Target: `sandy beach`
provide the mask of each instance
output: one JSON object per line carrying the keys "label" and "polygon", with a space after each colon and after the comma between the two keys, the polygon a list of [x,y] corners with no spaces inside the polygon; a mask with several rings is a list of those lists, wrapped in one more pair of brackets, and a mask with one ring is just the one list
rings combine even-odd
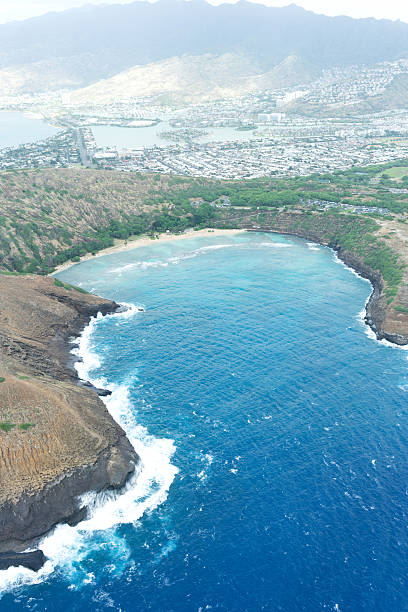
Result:
{"label": "sandy beach", "polygon": [[149,246],[159,241],[163,242],[203,236],[218,236],[242,233],[245,230],[239,229],[206,229],[196,231],[192,229],[187,230],[182,234],[175,234],[167,233],[159,234],[157,238],[153,239],[146,235],[125,240],[116,240],[114,245],[100,251],[94,255],[88,253],[80,259],[80,262],[68,261],[56,267],[52,275],[54,275],[65,270],[78,263],[106,255],[131,250],[138,247]]}

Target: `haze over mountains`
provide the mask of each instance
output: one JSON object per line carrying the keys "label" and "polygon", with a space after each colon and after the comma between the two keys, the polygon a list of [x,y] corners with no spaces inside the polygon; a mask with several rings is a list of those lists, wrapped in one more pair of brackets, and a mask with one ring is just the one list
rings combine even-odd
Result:
{"label": "haze over mountains", "polygon": [[88,95],[95,99],[106,100],[121,91],[126,96],[170,94],[176,97],[194,90],[197,96],[218,97],[243,94],[260,89],[301,85],[318,76],[324,68],[343,67],[353,64],[373,65],[378,62],[408,57],[408,24],[384,20],[366,19],[356,20],[346,17],[328,17],[312,13],[293,5],[283,8],[270,8],[242,0],[234,5],[211,6],[203,0],[188,2],[173,0],[160,0],[156,3],[138,2],[127,5],[89,6],[0,26],[0,87],[3,92],[20,94],[61,89],[89,88],[75,95],[79,101]]}
{"label": "haze over mountains", "polygon": [[70,102],[83,103],[90,101],[108,103],[115,101],[120,96],[122,100],[140,96],[156,96],[159,102],[177,101],[192,102],[234,97],[265,90],[306,84],[318,75],[318,70],[308,65],[296,56],[291,56],[264,74],[256,62],[241,53],[227,53],[217,56],[207,53],[195,56],[187,55],[175,57],[141,66],[137,66],[122,72],[115,76],[74,92],[70,97]]}

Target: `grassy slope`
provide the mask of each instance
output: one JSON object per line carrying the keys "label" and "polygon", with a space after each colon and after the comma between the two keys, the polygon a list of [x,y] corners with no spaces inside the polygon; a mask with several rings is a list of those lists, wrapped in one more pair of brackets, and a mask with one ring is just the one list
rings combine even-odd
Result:
{"label": "grassy slope", "polygon": [[[28,170],[0,173],[0,269],[35,272],[44,271],[53,266],[58,255],[75,247],[88,243],[92,249],[98,250],[111,243],[112,237],[103,231],[113,221],[128,223],[130,216],[140,215],[152,209],[152,200],[158,192],[165,190],[171,193],[175,179],[165,176],[140,175],[80,169],[40,170]],[[178,190],[184,184],[177,183]]]}
{"label": "grassy slope", "polygon": [[[0,204],[0,271],[49,272],[55,265],[89,252],[95,252],[112,244],[114,239],[145,232],[182,231],[187,227],[217,224],[235,227],[246,223],[302,235],[343,248],[380,273],[384,279],[386,300],[408,309],[408,302],[402,294],[408,284],[405,239],[395,240],[393,223],[398,223],[404,232],[408,218],[408,197],[404,194],[392,194],[387,189],[396,183],[383,177],[389,166],[356,169],[333,175],[235,182],[220,182],[160,175],[145,175],[76,169],[2,172],[0,176],[1,199]],[[356,205],[386,206],[398,214],[398,220],[387,219],[391,225],[386,232],[381,229],[385,219],[302,209],[301,201],[310,198],[344,201]],[[230,210],[217,212],[206,202],[197,209],[191,206],[190,198],[202,196],[207,202],[227,193],[236,207]],[[282,205],[288,205],[294,214],[282,213]]]}
{"label": "grassy slope", "polygon": [[388,169],[384,174],[388,177],[395,180],[400,180],[408,176],[408,167],[403,167],[395,166],[395,167]]}

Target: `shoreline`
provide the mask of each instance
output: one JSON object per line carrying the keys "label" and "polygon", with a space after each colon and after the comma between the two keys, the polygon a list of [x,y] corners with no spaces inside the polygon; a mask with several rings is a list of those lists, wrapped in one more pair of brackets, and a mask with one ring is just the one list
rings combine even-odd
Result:
{"label": "shoreline", "polygon": [[307,235],[300,233],[269,229],[258,229],[247,227],[245,231],[252,232],[261,232],[279,234],[298,237],[304,240],[311,240],[317,244],[330,249],[335,255],[341,263],[361,278],[369,281],[371,286],[371,293],[367,300],[363,310],[364,313],[363,320],[365,324],[375,335],[376,339],[380,342],[384,340],[390,343],[392,346],[400,348],[408,345],[408,335],[404,334],[387,332],[383,327],[387,312],[386,304],[383,298],[384,282],[381,274],[368,266],[357,257],[337,244],[333,244],[318,238],[316,235]]}
{"label": "shoreline", "polygon": [[151,239],[148,235],[144,235],[126,240],[117,240],[113,246],[100,250],[94,255],[89,253],[81,257],[79,262],[68,261],[56,267],[54,271],[48,276],[53,276],[70,268],[75,265],[100,257],[121,252],[129,251],[139,247],[148,246],[160,242],[167,242],[210,235],[215,236],[232,235],[242,233],[247,230],[241,229],[228,229],[207,228],[199,230],[190,229],[181,234],[163,233],[157,235],[157,238]]}
{"label": "shoreline", "polygon": [[[332,244],[325,243],[321,240],[316,240],[315,236],[312,241],[331,249],[341,263],[359,276],[366,279],[370,282],[372,290],[370,295],[364,306],[362,319],[366,326],[374,332],[377,340],[387,340],[395,347],[400,347],[405,342],[396,342],[394,338],[378,329],[372,317],[373,306],[381,310],[378,301],[382,287],[381,277],[372,270],[362,264],[356,257]],[[218,230],[208,233],[208,229],[197,232],[192,231],[181,235],[162,234],[158,240],[164,241],[180,240],[195,235],[201,236],[211,234],[218,235],[235,234],[243,232],[285,234],[281,231],[250,228],[243,228],[232,230]],[[36,553],[39,558],[33,559],[24,552],[13,552],[14,558],[5,557],[3,562],[9,566],[18,563],[35,570],[39,569],[45,561],[45,557],[40,557],[43,553],[37,549]],[[152,239],[146,237],[141,237],[125,245],[124,241],[99,253],[95,256],[86,256],[83,260],[131,249],[150,244]],[[94,388],[92,383],[88,378],[82,379],[72,362],[67,365],[73,383],[78,387],[88,391],[99,391]],[[78,345],[83,332],[89,325],[95,313],[87,312],[81,312],[80,320],[76,322],[75,344]],[[86,511],[83,507],[81,511],[68,517],[68,522],[74,524],[83,520]],[[72,346],[66,335],[62,340],[61,349],[72,358],[71,352]],[[120,312],[118,303],[111,308],[107,308],[105,314]],[[42,534],[37,534],[32,540],[32,544],[49,533],[49,528]],[[298,237],[304,240],[313,239],[294,233],[286,233],[286,235]],[[62,521],[57,519],[54,525],[66,522],[67,518],[63,516]],[[120,424],[114,419],[115,425],[120,428]],[[67,268],[75,264],[70,262]],[[81,360],[73,358],[75,362]]]}
{"label": "shoreline", "polygon": [[129,240],[117,240],[113,246],[103,249],[94,255],[87,254],[80,258],[79,262],[66,262],[56,267],[55,271],[48,276],[54,276],[68,269],[77,264],[103,256],[132,250],[139,247],[147,246],[157,242],[166,242],[210,235],[216,236],[231,235],[247,232],[259,233],[259,232],[279,234],[297,237],[306,240],[311,240],[320,245],[330,248],[342,263],[352,271],[362,278],[370,282],[372,290],[365,306],[363,319],[368,328],[374,333],[378,341],[385,340],[395,346],[400,347],[408,345],[408,335],[397,333],[390,333],[382,328],[386,317],[387,309],[382,299],[383,295],[384,283],[380,274],[369,267],[357,257],[336,244],[332,244],[313,233],[309,235],[302,232],[288,232],[278,229],[255,227],[248,226],[234,229],[212,228],[207,228],[199,230],[189,229],[182,234],[162,233],[153,239],[146,235],[139,236]]}
{"label": "shoreline", "polygon": [[[2,456],[8,456],[9,448],[20,454],[14,459],[13,480],[8,477],[8,463],[0,461],[0,472],[5,484],[0,502],[0,570],[19,565],[35,570],[42,568],[46,558],[38,548],[41,540],[57,525],[65,523],[73,525],[83,520],[87,511],[87,504],[81,501],[82,496],[90,491],[120,490],[136,472],[141,459],[128,439],[124,430],[112,416],[93,385],[82,384],[71,354],[73,337],[78,340],[94,316],[124,312],[119,304],[90,294],[70,293],[63,287],[55,287],[51,278],[26,275],[22,281],[21,277],[7,276],[1,279],[3,286],[3,298],[21,322],[21,331],[7,326],[7,318],[2,330],[10,350],[1,352],[0,361],[4,375],[0,391],[4,407],[12,390],[16,412],[9,406],[10,420],[31,422],[33,397],[37,406],[35,426],[22,439],[17,428],[1,439]],[[34,445],[46,448],[46,453],[38,451],[29,463],[23,459]],[[27,322],[34,312],[38,321],[38,329],[27,328]],[[64,453],[56,452],[53,466],[48,466],[48,455],[62,446]],[[25,338],[23,355],[18,342],[22,333]],[[50,412],[50,396],[54,407]],[[32,350],[32,342],[37,344]]]}

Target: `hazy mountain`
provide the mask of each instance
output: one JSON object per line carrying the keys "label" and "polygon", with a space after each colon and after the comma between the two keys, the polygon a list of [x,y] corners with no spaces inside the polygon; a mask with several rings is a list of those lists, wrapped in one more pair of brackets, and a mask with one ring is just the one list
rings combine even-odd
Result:
{"label": "hazy mountain", "polygon": [[243,55],[235,53],[229,53],[218,56],[207,54],[196,56],[182,56],[131,68],[108,79],[104,79],[90,86],[72,93],[70,97],[72,102],[79,103],[93,102],[102,103],[110,102],[119,98],[124,99],[142,96],[159,96],[160,101],[181,101],[194,102],[239,96],[267,89],[276,89],[286,86],[304,85],[317,76],[314,66],[309,67],[300,59],[294,56],[287,58],[280,64],[264,74],[258,65]]}
{"label": "hazy mountain", "polygon": [[95,56],[91,54],[84,54],[80,56],[76,55],[68,59],[55,58],[51,57],[45,60],[6,67],[0,70],[0,93],[17,94],[33,93],[68,88],[68,89],[79,88],[91,80],[99,78],[100,66],[95,67]]}
{"label": "hazy mountain", "polygon": [[30,72],[37,73],[43,71],[44,78],[36,89],[58,88],[62,86],[83,87],[99,80],[108,78],[128,69],[187,55],[192,56],[237,54],[258,66],[260,75],[266,73],[291,56],[299,57],[305,62],[320,68],[360,63],[371,64],[408,55],[408,24],[383,20],[367,19],[355,20],[345,17],[328,17],[312,13],[293,5],[283,8],[271,8],[243,1],[233,5],[225,4],[215,7],[201,0],[186,2],[174,0],[160,0],[156,3],[138,2],[127,5],[88,6],[59,13],[53,13],[21,22],[14,22],[0,26],[0,69],[7,69],[8,79],[21,78],[19,87],[25,87],[24,79],[35,80]]}

